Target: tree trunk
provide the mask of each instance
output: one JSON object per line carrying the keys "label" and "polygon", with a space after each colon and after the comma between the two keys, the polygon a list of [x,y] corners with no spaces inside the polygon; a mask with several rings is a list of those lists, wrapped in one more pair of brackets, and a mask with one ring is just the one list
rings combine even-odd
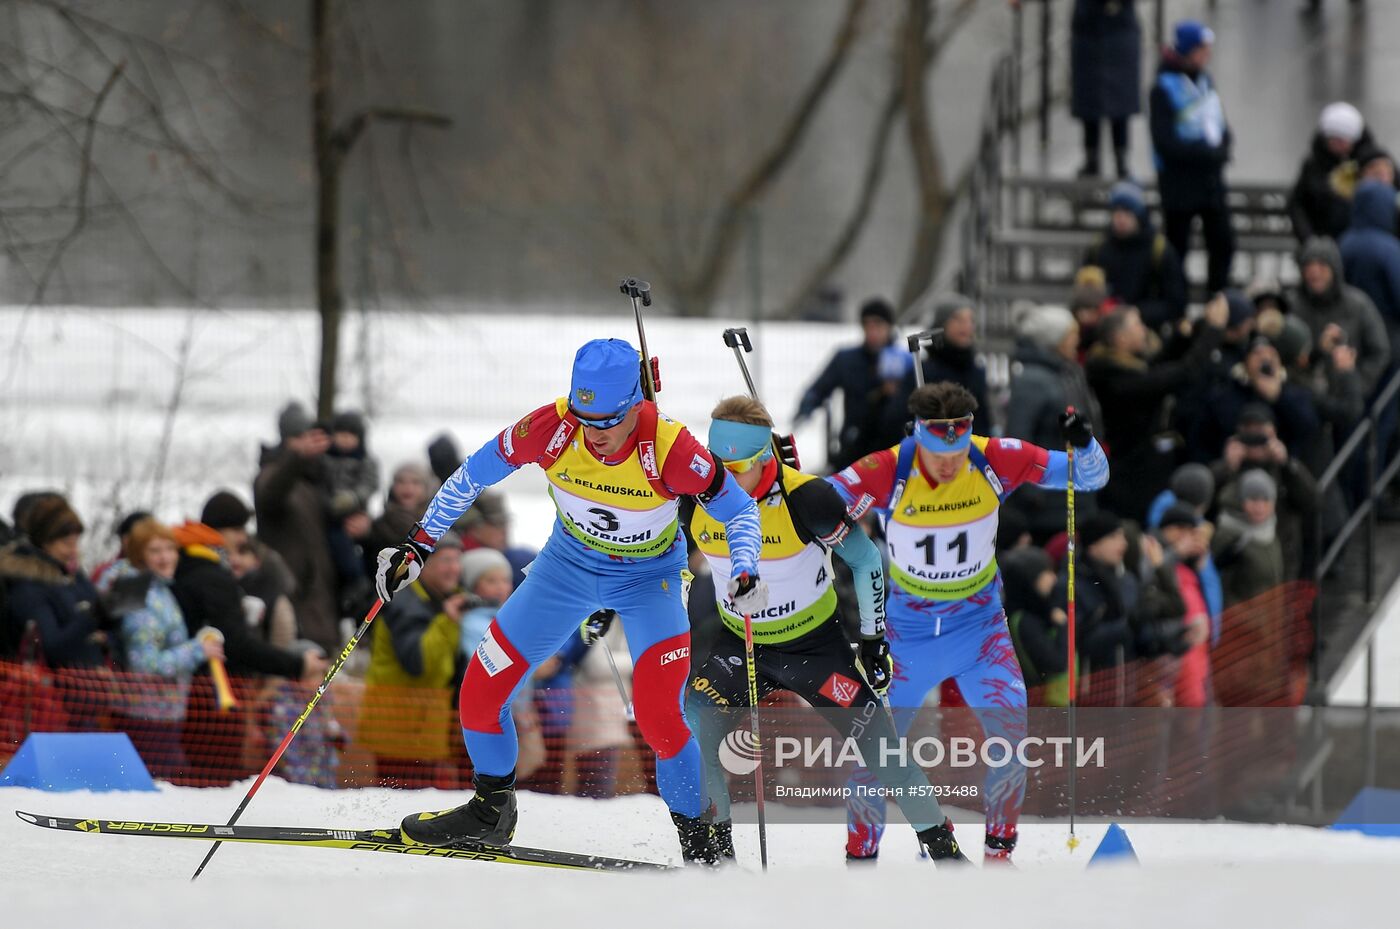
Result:
{"label": "tree trunk", "polygon": [[859,36],[861,20],[869,0],[848,0],[846,11],[828,54],[775,142],[759,159],[742,181],[729,194],[721,205],[717,221],[692,282],[677,296],[686,314],[706,312],[717,296],[742,235],[747,213],[778,177],[796,152],[822,101],[831,89]]}
{"label": "tree trunk", "polygon": [[941,157],[935,143],[925,87],[926,65],[928,54],[929,0],[909,0],[902,41],[905,109],[909,141],[919,188],[919,218],[913,246],[899,295],[899,308],[907,308],[925,292],[931,283],[935,272],[942,229],[949,202]]}
{"label": "tree trunk", "polygon": [[328,421],[334,410],[339,349],[339,332],[343,306],[339,277],[338,221],[341,156],[333,136],[333,53],[330,0],[312,0],[312,47],[311,72],[313,153],[317,180],[316,225],[316,280],[317,306],[320,324],[320,354],[317,405],[317,416]]}

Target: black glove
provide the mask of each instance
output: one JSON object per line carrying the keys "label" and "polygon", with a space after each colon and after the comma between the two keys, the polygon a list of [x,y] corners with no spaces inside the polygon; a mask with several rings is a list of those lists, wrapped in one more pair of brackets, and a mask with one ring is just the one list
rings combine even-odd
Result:
{"label": "black glove", "polygon": [[413,583],[417,578],[432,549],[418,539],[427,537],[416,524],[407,539],[396,546],[383,548],[378,554],[375,578],[375,587],[378,598],[387,603],[399,591]]}
{"label": "black glove", "polygon": [[1058,417],[1062,440],[1077,449],[1087,448],[1093,440],[1093,432],[1090,423],[1071,407]]}
{"label": "black glove", "polygon": [[584,620],[580,628],[580,635],[585,646],[593,646],[607,634],[613,621],[617,616],[616,612],[610,609],[603,609],[594,613]]}
{"label": "black glove", "polygon": [[860,646],[860,664],[866,680],[877,694],[883,696],[892,683],[892,660],[887,642],[883,636],[862,639]]}

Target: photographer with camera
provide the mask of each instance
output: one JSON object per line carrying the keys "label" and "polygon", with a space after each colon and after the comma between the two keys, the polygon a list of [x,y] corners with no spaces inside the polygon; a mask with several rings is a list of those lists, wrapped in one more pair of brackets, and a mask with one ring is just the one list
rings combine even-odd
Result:
{"label": "photographer with camera", "polygon": [[1243,512],[1243,478],[1250,470],[1260,470],[1272,478],[1276,488],[1275,514],[1277,518],[1276,531],[1283,557],[1284,577],[1290,580],[1309,575],[1311,568],[1311,538],[1319,500],[1315,479],[1306,466],[1292,456],[1280,437],[1270,408],[1260,403],[1248,403],[1240,410],[1234,434],[1226,441],[1222,457],[1211,465],[1217,488],[1216,508]]}
{"label": "photographer with camera", "polygon": [[1277,438],[1292,456],[1312,465],[1319,464],[1310,457],[1320,429],[1317,410],[1311,391],[1302,385],[1289,382],[1286,369],[1274,344],[1264,336],[1257,336],[1250,343],[1243,361],[1232,368],[1227,379],[1212,391],[1205,408],[1205,418],[1199,434],[1201,445],[1197,452],[1208,459],[1224,453],[1230,437],[1236,433],[1243,409],[1251,403],[1266,407],[1276,428]]}

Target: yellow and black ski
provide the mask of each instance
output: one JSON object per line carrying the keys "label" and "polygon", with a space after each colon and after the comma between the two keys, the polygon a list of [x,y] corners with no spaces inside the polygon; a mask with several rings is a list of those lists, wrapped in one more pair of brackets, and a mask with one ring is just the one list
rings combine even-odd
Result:
{"label": "yellow and black ski", "polygon": [[462,845],[435,847],[403,843],[398,829],[366,830],[361,831],[286,827],[171,823],[123,820],[76,819],[15,811],[21,820],[40,827],[63,831],[110,835],[151,836],[197,840],[312,847],[388,853],[426,857],[593,871],[670,870],[673,866],[660,863],[517,846],[500,848]]}

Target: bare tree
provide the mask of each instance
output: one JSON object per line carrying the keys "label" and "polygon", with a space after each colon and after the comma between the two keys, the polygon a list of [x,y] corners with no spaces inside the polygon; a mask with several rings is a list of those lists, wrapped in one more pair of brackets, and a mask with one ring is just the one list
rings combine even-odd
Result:
{"label": "bare tree", "polygon": [[[945,165],[938,149],[933,117],[926,92],[927,74],[931,57],[937,54],[938,46],[931,47],[929,36],[931,24],[930,0],[908,0],[906,17],[902,27],[901,52],[903,91],[906,107],[906,125],[919,193],[919,217],[910,255],[898,299],[900,307],[908,307],[928,289],[937,270],[938,255],[946,228],[947,215],[954,201],[954,189],[947,183]],[[960,0],[943,31],[945,41],[973,11],[975,0]]]}
{"label": "bare tree", "polygon": [[345,161],[368,126],[377,121],[446,128],[451,122],[446,116],[421,109],[379,106],[361,109],[337,125],[335,120],[334,15],[336,0],[311,0],[312,57],[311,62],[312,144],[317,181],[316,198],[316,289],[320,331],[320,352],[317,407],[320,418],[329,419],[334,409],[339,354],[340,328],[344,305],[340,279],[339,222],[341,176]]}

